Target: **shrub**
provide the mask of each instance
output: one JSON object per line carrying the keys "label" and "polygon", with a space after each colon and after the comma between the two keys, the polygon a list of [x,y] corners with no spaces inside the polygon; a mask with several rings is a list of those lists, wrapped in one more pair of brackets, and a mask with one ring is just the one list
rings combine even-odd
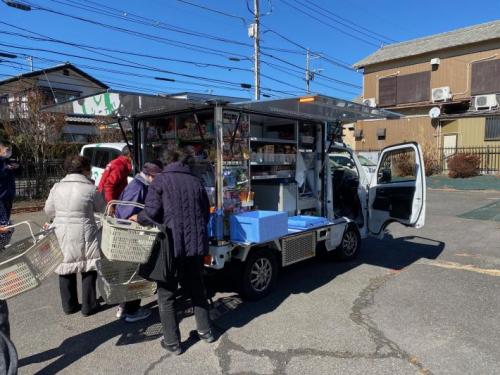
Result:
{"label": "shrub", "polygon": [[479,156],[477,155],[466,153],[458,153],[448,159],[449,177],[454,178],[463,178],[475,176],[479,174],[480,166],[481,161]]}
{"label": "shrub", "polygon": [[434,146],[428,144],[424,144],[422,148],[424,163],[425,172],[426,176],[431,176],[437,174],[441,172],[439,153]]}

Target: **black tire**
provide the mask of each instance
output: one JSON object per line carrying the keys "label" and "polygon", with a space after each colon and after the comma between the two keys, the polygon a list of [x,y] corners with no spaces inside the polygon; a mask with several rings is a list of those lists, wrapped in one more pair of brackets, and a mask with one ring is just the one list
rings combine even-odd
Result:
{"label": "black tire", "polygon": [[341,244],[333,251],[333,253],[336,259],[344,261],[349,260],[356,258],[359,253],[360,248],[361,244],[361,238],[358,229],[353,225],[348,225],[343,235]]}
{"label": "black tire", "polygon": [[276,285],[278,266],[276,257],[271,249],[261,249],[252,251],[243,265],[243,269],[241,283],[241,290],[243,297],[249,300],[257,300],[267,296]]}

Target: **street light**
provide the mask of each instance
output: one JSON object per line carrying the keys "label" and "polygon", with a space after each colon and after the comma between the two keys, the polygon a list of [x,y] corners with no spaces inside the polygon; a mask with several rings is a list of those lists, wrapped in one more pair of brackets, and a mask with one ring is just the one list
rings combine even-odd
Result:
{"label": "street light", "polygon": [[9,6],[20,10],[27,11],[31,11],[32,9],[29,5],[19,2],[12,0],[3,0],[4,3]]}

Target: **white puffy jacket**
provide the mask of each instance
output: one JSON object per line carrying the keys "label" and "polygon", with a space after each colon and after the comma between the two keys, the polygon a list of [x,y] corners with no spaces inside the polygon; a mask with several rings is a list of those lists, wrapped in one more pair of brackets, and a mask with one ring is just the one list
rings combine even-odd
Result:
{"label": "white puffy jacket", "polygon": [[96,261],[100,258],[99,247],[98,231],[93,212],[102,212],[105,207],[104,198],[96,189],[92,181],[80,174],[69,174],[52,187],[44,209],[46,214],[54,220],[55,232],[64,255],[63,263],[57,268],[55,272],[62,275],[80,272],[86,272],[96,269]]}

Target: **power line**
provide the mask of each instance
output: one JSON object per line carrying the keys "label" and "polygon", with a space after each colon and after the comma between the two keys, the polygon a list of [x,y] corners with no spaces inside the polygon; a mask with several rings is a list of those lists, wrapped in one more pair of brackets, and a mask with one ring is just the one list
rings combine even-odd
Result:
{"label": "power line", "polygon": [[[277,70],[292,77],[300,79],[304,82],[304,79],[291,72],[293,71],[297,73],[304,73],[302,72],[298,72],[291,69],[282,67],[282,66],[264,61],[261,62],[269,66],[273,69]],[[336,91],[355,96],[359,94],[358,93],[346,90],[339,88],[333,87],[330,85],[324,84],[320,82],[315,81],[315,84],[319,86],[327,88],[333,91]]]}
{"label": "power line", "polygon": [[[301,44],[293,40],[279,32],[267,26],[261,21],[261,25],[265,28],[267,32],[271,32],[275,34],[284,40],[297,47],[303,51],[292,51],[290,50],[286,52],[298,54],[305,56],[307,48]],[[351,64],[336,58],[334,58],[323,52],[318,52],[318,51],[313,54],[317,56],[335,66],[343,68],[352,72],[357,72],[351,66]],[[213,13],[232,18],[236,18],[242,20],[246,23],[246,20],[242,17],[237,16],[212,8],[205,6],[200,5],[189,1],[183,0],[178,0],[178,1]],[[269,48],[263,45],[262,49],[267,49]]]}
{"label": "power line", "polygon": [[[130,30],[104,24],[96,21],[85,19],[82,17],[76,17],[62,12],[54,11],[50,9],[36,6],[33,7],[66,16],[94,24],[104,27],[110,27],[113,29],[118,28],[118,31],[129,33],[129,32],[136,33]],[[121,59],[122,61],[126,61],[133,65],[125,64],[119,64],[123,66],[139,69],[139,67],[143,68],[157,70],[158,68]],[[353,84],[322,75],[321,76],[333,82],[347,85],[353,87]],[[267,75],[266,78],[287,86],[298,89],[298,87],[290,84],[290,83],[277,80]],[[89,59],[100,62],[111,63],[110,61],[100,60],[90,58],[71,54],[66,54],[67,56],[85,59]],[[37,49],[43,52],[65,54],[61,52],[56,52],[47,50]],[[219,82],[222,80],[214,80],[207,77],[202,77],[201,79],[209,80],[215,82]],[[180,74],[187,77],[197,79],[201,78],[192,75]],[[158,70],[165,73],[174,74],[178,75],[179,73],[162,70]],[[88,50],[89,47],[74,44],[74,46]],[[89,52],[101,54],[108,57],[115,58],[105,54],[94,51]],[[267,54],[271,58],[276,59],[275,55]],[[154,40],[158,41],[156,36],[152,36]],[[149,34],[140,33],[140,36],[147,35]],[[228,84],[239,85],[233,82]],[[285,61],[283,60],[278,58],[279,61]],[[114,53],[120,53],[115,50]]]}
{"label": "power line", "polygon": [[[360,89],[362,88],[361,86],[347,82],[330,77],[323,74],[317,74],[317,75],[322,77],[327,80],[340,84]],[[302,67],[295,64],[291,63],[288,61],[272,55],[262,52],[262,54],[269,57],[282,62],[286,64],[294,67],[299,69],[303,69]]]}
{"label": "power line", "polygon": [[[349,63],[336,59],[329,57],[326,53],[320,52],[314,52],[313,50],[313,54],[329,62],[333,65],[347,70],[355,73],[355,70],[351,67]],[[263,25],[266,30],[265,32],[271,32],[286,41],[300,48],[304,51],[307,51],[307,47],[304,46],[294,41],[282,34],[272,29],[267,26]],[[302,54],[305,55],[305,53]]]}
{"label": "power line", "polygon": [[178,27],[168,23],[138,15],[125,10],[122,10],[106,6],[106,8],[113,9],[113,11],[107,10],[103,10],[101,5],[97,4],[97,6],[88,5],[87,3],[91,3],[96,4],[95,2],[87,1],[84,3],[72,0],[49,0],[55,3],[68,6],[79,9],[98,14],[103,15],[133,23],[140,24],[186,35],[209,39],[225,43],[249,47],[253,47],[251,44],[239,41],[212,35],[207,33],[203,33],[190,29]]}
{"label": "power line", "polygon": [[[238,89],[235,91],[241,91],[242,85],[243,84],[239,83],[221,80],[215,80],[204,77],[196,76],[189,76],[199,80],[217,81],[215,82],[225,86],[219,86],[212,84],[208,85],[203,83],[178,80],[172,80],[176,82],[198,86],[231,90]],[[79,65],[88,69],[89,69],[130,76],[157,79],[159,79],[155,76],[114,70],[87,65]],[[264,88],[262,89],[268,92],[274,92],[287,95],[294,95],[290,91],[286,91],[268,88]],[[53,63],[65,63],[64,61],[45,58],[31,54],[29,55],[41,60]],[[77,58],[94,60],[99,61],[103,61],[111,64],[123,66],[124,64],[109,62],[102,60],[76,56]],[[30,49],[32,48],[17,46],[13,46],[10,48],[23,49]],[[132,66],[132,68],[143,69],[143,68]],[[17,54],[28,56],[28,55],[21,53]],[[4,43],[0,43],[0,45],[5,45]],[[59,52],[51,52],[56,54]]]}
{"label": "power line", "polygon": [[[92,1],[87,1],[84,3],[73,0],[49,0],[51,1],[60,4],[88,11],[96,14],[109,16],[110,17],[132,23],[144,25],[156,28],[196,37],[208,39],[224,43],[233,44],[245,47],[252,47],[251,44],[208,34],[185,28],[183,28],[154,19],[141,16],[124,10],[102,5]],[[269,47],[268,49],[280,52],[291,53],[295,53],[298,51],[291,51],[286,49]],[[96,6],[90,6],[86,3],[96,4]],[[107,10],[105,9],[113,9],[113,11]]]}
{"label": "power line", "polygon": [[[391,38],[379,33],[364,27],[361,25],[345,18],[336,13],[317,4],[313,1],[312,0],[308,0],[309,4],[310,4],[319,9],[329,14],[358,28],[391,42],[395,43],[398,41]],[[381,39],[377,39],[381,41],[383,40]]]}
{"label": "power line", "polygon": [[[380,35],[359,25],[341,17],[325,8],[324,8],[309,0],[307,4],[300,0],[295,0],[295,2],[299,4],[303,7],[313,12],[315,12],[332,21],[339,24],[351,29],[351,30],[367,37],[373,40],[387,44],[387,41],[394,42],[394,40],[384,36],[380,37]],[[331,15],[332,15],[340,19],[334,19]],[[317,9],[312,8],[311,5],[316,8]],[[350,23],[351,25],[347,24]]]}
{"label": "power line", "polygon": [[87,23],[131,35],[141,38],[151,40],[156,42],[181,48],[187,49],[206,54],[215,55],[226,58],[233,56],[237,56],[243,59],[250,59],[245,55],[225,50],[218,49],[196,44],[179,41],[151,34],[141,32],[108,24],[82,17],[73,15],[41,6],[27,1],[24,1],[32,7],[32,9],[39,10],[58,15]]}
{"label": "power line", "polygon": [[[128,52],[116,50],[111,49],[79,44],[57,40],[53,38],[45,36],[46,38],[51,39],[48,41],[60,42],[64,44],[68,44],[74,47],[83,48],[88,51],[88,48],[100,50],[96,52],[93,50],[89,52],[91,52],[108,57],[114,58],[115,57],[99,52],[101,49],[125,54],[129,54]],[[298,87],[264,74],[261,75],[268,79],[281,84],[297,89]],[[71,57],[86,58],[82,56],[79,56],[62,52],[55,51],[43,49],[35,49],[43,52],[64,54]],[[216,64],[207,64],[216,67],[222,67],[226,69],[232,68],[232,69],[245,71],[252,72],[252,70],[243,68],[233,67],[224,66]],[[129,60],[119,59],[125,62],[135,64],[141,67],[150,68],[154,68],[149,65],[139,64]],[[4,22],[0,21],[0,23],[39,35],[44,35],[32,32],[25,29],[14,26]],[[193,64],[198,65],[196,62],[181,60],[173,59],[173,60],[185,62]],[[139,55],[154,58],[159,58],[155,56],[146,55],[139,54]],[[29,49],[29,47],[24,47]]]}
{"label": "power line", "polygon": [[341,33],[364,43],[371,45],[375,47],[380,47],[380,46],[372,42],[346,31],[327,22],[326,22],[320,18],[319,18],[312,14],[307,12],[292,4],[286,0],[279,0],[288,6],[305,15],[319,22],[324,25],[337,31]]}
{"label": "power line", "polygon": [[201,5],[184,0],[176,0],[178,1],[189,5],[195,7],[211,12],[228,17],[241,20],[245,26],[248,24],[247,20],[243,17],[231,14]]}
{"label": "power line", "polygon": [[170,61],[194,65],[198,67],[214,67],[229,70],[235,70],[251,72],[251,69],[233,66],[209,63],[202,63],[190,60],[185,60],[155,55],[146,54],[103,47],[79,43],[70,42],[45,36],[41,34],[1,21],[0,23],[17,29],[39,35],[39,37],[32,36],[24,34],[11,32],[0,30],[0,33],[20,37],[31,40],[49,42],[66,45],[78,48],[82,48],[83,47],[116,53],[148,58],[157,60]]}

